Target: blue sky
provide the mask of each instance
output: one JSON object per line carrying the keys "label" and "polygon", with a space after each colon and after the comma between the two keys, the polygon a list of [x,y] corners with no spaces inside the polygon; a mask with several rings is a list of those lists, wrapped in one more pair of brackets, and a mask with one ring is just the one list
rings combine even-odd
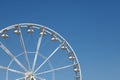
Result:
{"label": "blue sky", "polygon": [[51,28],[61,34],[71,45],[76,52],[78,57],[81,64],[82,73],[83,77],[83,80],[120,80],[120,28],[120,1],[114,0],[62,0],[33,0],[0,0],[0,29],[4,28],[10,25],[12,25],[18,23],[23,23],[30,22],[45,25]]}

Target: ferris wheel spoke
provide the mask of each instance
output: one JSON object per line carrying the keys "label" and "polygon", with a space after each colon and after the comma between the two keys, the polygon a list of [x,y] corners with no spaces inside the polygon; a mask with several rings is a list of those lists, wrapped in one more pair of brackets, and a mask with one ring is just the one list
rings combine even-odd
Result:
{"label": "ferris wheel spoke", "polygon": [[38,40],[37,47],[35,55],[33,64],[32,69],[34,71],[35,66],[37,58],[39,51],[42,39],[43,35],[43,33],[39,38]]}
{"label": "ferris wheel spoke", "polygon": [[13,69],[7,67],[1,66],[0,65],[0,69],[6,70],[19,74],[23,74],[24,76],[24,73],[20,71]]}
{"label": "ferris wheel spoke", "polygon": [[42,80],[46,80],[46,79],[36,76],[36,79]]}
{"label": "ferris wheel spoke", "polygon": [[22,33],[20,28],[19,27],[20,33],[20,42],[23,49],[26,61],[26,62],[27,65],[30,71],[30,68],[31,70],[29,61],[28,56],[26,50],[26,49],[23,37]]}
{"label": "ferris wheel spoke", "polygon": [[17,80],[24,80],[26,78],[24,77],[20,78],[15,79]]}
{"label": "ferris wheel spoke", "polygon": [[74,64],[70,64],[72,65],[69,65],[61,67],[54,69],[42,72],[35,74],[38,75],[49,73],[51,72],[60,70],[68,68],[74,66]]}
{"label": "ferris wheel spoke", "polygon": [[44,60],[46,61],[42,61],[44,62],[40,65],[39,66],[34,72],[35,73],[48,61],[58,50],[61,46],[61,43],[49,56]]}
{"label": "ferris wheel spoke", "polygon": [[3,42],[0,42],[0,47],[13,59],[24,71],[28,71],[27,70],[20,62],[8,49],[1,43]]}

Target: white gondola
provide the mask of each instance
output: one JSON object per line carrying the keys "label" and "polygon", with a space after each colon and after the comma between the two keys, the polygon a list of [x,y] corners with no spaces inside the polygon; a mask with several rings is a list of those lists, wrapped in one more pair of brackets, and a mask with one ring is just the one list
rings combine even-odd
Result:
{"label": "white gondola", "polygon": [[51,39],[53,41],[57,41],[58,39],[58,38],[53,36]]}
{"label": "white gondola", "polygon": [[74,56],[69,56],[70,61],[71,60],[74,60]]}
{"label": "white gondola", "polygon": [[5,39],[8,38],[8,34],[6,33],[4,33],[0,36]]}
{"label": "white gondola", "polygon": [[20,30],[19,29],[15,29],[17,30],[14,30],[15,35],[16,34],[20,34]]}
{"label": "white gondola", "polygon": [[79,68],[75,68],[74,70],[75,72],[79,72],[80,71]]}
{"label": "white gondola", "polygon": [[62,45],[61,48],[63,50],[67,50],[67,47],[64,45]]}
{"label": "white gondola", "polygon": [[44,31],[40,32],[40,34],[41,35],[45,36],[47,34],[45,33],[47,32]]}
{"label": "white gondola", "polygon": [[35,31],[31,28],[30,28],[26,31],[29,33],[33,33]]}

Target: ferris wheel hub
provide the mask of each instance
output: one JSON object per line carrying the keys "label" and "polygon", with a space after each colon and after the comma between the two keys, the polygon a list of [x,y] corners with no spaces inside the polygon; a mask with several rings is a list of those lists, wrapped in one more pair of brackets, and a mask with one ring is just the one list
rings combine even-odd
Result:
{"label": "ferris wheel hub", "polygon": [[36,80],[36,79],[33,73],[32,72],[28,72],[26,73],[25,74],[25,80]]}

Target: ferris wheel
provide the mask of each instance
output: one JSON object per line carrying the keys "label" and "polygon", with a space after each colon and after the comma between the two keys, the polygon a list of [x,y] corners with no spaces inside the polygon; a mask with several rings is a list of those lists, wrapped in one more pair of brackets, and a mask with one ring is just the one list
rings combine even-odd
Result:
{"label": "ferris wheel", "polygon": [[0,41],[0,80],[82,80],[80,64],[76,55],[74,51],[68,42],[59,34],[53,30],[45,26],[31,23],[20,23],[22,24],[17,24],[9,26],[1,30],[0,31],[1,36]]}

